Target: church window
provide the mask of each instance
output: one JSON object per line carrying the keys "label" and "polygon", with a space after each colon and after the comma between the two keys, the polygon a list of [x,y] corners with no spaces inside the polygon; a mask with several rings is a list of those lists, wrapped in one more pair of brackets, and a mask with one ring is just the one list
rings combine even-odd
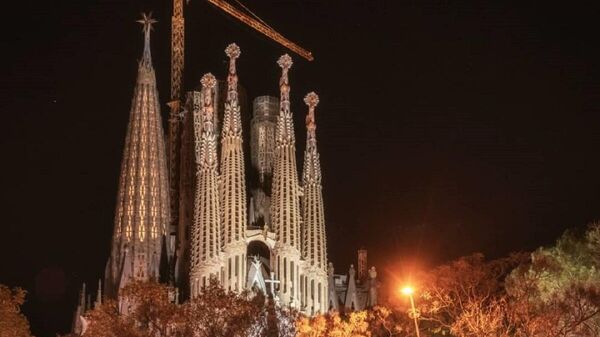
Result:
{"label": "church window", "polygon": [[235,256],[235,274],[236,278],[238,276],[239,266],[239,256]]}

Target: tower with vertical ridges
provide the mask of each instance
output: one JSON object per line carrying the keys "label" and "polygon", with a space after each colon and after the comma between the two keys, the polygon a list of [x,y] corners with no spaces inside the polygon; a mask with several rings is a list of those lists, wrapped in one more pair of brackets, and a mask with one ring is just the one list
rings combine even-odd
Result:
{"label": "tower with vertical ridges", "polygon": [[320,162],[317,147],[315,113],[315,108],[319,102],[317,93],[311,92],[305,96],[304,101],[308,107],[308,113],[306,119],[307,138],[304,156],[302,210],[303,222],[303,240],[302,251],[305,262],[304,270],[308,277],[307,281],[311,286],[308,297],[307,310],[312,313],[319,311],[326,312],[328,302],[327,293],[328,286],[326,256],[326,238]]}
{"label": "tower with vertical ridges", "polygon": [[247,219],[245,171],[242,143],[242,128],[240,108],[238,100],[238,78],[236,70],[236,59],[241,55],[240,48],[235,44],[231,44],[224,50],[229,59],[229,69],[227,81],[227,91],[222,128],[221,145],[221,177],[222,241],[224,254],[227,258],[225,272],[224,286],[230,290],[241,291],[245,283],[245,255],[246,251],[245,234]]}
{"label": "tower with vertical ridges", "polygon": [[300,230],[301,222],[299,200],[301,192],[298,182],[295,145],[295,139],[290,102],[290,88],[288,76],[288,72],[292,65],[291,57],[286,54],[279,58],[278,64],[282,69],[282,74],[280,80],[280,111],[277,122],[275,140],[274,167],[272,188],[271,213],[271,225],[276,234],[277,242],[274,248],[275,264],[278,278],[281,282],[279,294],[283,303],[293,306],[298,305],[300,272]]}
{"label": "tower with vertical ridges", "polygon": [[214,118],[215,108],[213,98],[217,79],[209,72],[202,77],[201,107],[200,114],[196,113],[194,117],[194,127],[196,134],[196,160],[198,180],[196,190],[194,216],[194,220],[192,228],[192,242],[190,284],[192,297],[196,296],[209,281],[212,276],[221,279],[220,253],[221,249],[221,231],[219,183],[217,156],[217,138],[215,132]]}
{"label": "tower with vertical ridges", "polygon": [[142,280],[157,279],[161,252],[161,239],[167,234],[166,229],[170,221],[168,179],[164,139],[155,74],[152,64],[150,48],[150,33],[152,24],[157,21],[144,14],[142,19],[138,21],[144,25],[144,46],[143,55],[138,66],[138,75],[133,98],[121,167],[116,209],[112,249],[109,264],[107,279],[108,296],[116,297],[119,290],[131,279]]}

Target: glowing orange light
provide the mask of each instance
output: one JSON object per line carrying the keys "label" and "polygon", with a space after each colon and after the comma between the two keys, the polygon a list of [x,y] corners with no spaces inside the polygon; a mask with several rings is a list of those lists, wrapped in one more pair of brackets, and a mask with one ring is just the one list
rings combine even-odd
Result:
{"label": "glowing orange light", "polygon": [[414,293],[414,289],[413,288],[409,286],[406,286],[402,288],[401,291],[403,294],[409,296],[413,294]]}

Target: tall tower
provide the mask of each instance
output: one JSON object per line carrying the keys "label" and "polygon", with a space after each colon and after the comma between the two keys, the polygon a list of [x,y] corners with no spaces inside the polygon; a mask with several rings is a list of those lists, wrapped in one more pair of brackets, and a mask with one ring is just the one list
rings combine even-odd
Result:
{"label": "tall tower", "polygon": [[157,279],[159,275],[159,266],[161,255],[161,243],[165,235],[170,220],[168,178],[164,139],[155,74],[152,64],[150,48],[150,33],[152,24],[157,22],[144,14],[142,19],[137,22],[143,23],[144,41],[143,55],[138,66],[138,75],[133,98],[121,167],[116,209],[113,242],[107,277],[108,296],[116,297],[119,290],[131,279],[142,280]]}
{"label": "tall tower", "polygon": [[283,69],[280,81],[280,111],[277,122],[275,140],[274,167],[272,189],[271,212],[271,221],[276,234],[277,242],[274,248],[274,252],[277,276],[281,282],[280,289],[280,296],[283,304],[297,306],[300,295],[299,278],[300,266],[300,228],[301,224],[299,200],[301,192],[298,182],[295,147],[295,139],[292,116],[290,109],[290,87],[288,77],[288,72],[292,65],[291,57],[286,54],[279,58],[278,65]]}
{"label": "tall tower", "polygon": [[229,59],[229,71],[227,81],[228,86],[222,127],[221,150],[221,176],[222,238],[223,250],[226,261],[224,287],[236,291],[241,291],[245,283],[246,265],[245,252],[246,254],[245,231],[247,223],[246,189],[242,143],[242,126],[237,87],[238,81],[236,70],[236,60],[241,54],[239,47],[235,44],[230,44],[225,51]]}
{"label": "tall tower", "polygon": [[195,297],[208,282],[212,276],[222,280],[221,273],[220,257],[221,245],[219,180],[217,168],[217,141],[215,131],[214,119],[215,109],[213,101],[216,79],[212,74],[208,73],[203,76],[201,80],[202,87],[201,98],[201,113],[194,115],[194,127],[196,134],[196,159],[198,180],[196,190],[194,217],[194,222],[192,228],[191,263],[190,284],[192,297]]}
{"label": "tall tower", "polygon": [[252,195],[250,202],[249,223],[251,227],[258,228],[271,225],[270,216],[271,184],[272,180],[273,160],[275,145],[275,132],[279,107],[279,99],[271,96],[260,96],[254,99],[253,106],[253,117],[251,123],[251,158],[252,166],[257,174],[258,178],[251,191]]}
{"label": "tall tower", "polygon": [[303,244],[302,251],[305,262],[304,275],[305,279],[303,283],[307,285],[308,290],[304,292],[308,297],[305,302],[310,313],[319,312],[326,312],[328,301],[327,297],[328,287],[326,256],[326,239],[320,163],[317,147],[315,113],[315,108],[320,101],[316,93],[312,92],[305,96],[304,101],[308,107],[308,113],[306,118],[307,140],[304,156],[303,181],[302,215],[304,220],[303,231]]}
{"label": "tall tower", "polygon": [[252,154],[251,158],[253,167],[257,170],[261,184],[266,179],[270,177],[272,173],[273,163],[273,153],[275,146],[275,132],[279,107],[279,99],[271,96],[260,96],[254,99],[253,106],[253,112],[251,136],[251,142]]}

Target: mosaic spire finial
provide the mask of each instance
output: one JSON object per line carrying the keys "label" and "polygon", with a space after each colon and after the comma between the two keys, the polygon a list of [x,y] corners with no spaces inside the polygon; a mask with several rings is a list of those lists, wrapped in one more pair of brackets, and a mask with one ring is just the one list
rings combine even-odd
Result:
{"label": "mosaic spire finial", "polygon": [[293,63],[291,58],[288,54],[284,54],[277,61],[278,65],[282,68],[282,72],[279,84],[280,86],[280,117],[278,121],[278,126],[279,130],[277,133],[277,140],[280,142],[286,142],[293,143],[295,140],[290,105],[290,89],[288,72]]}
{"label": "mosaic spire finial", "polygon": [[212,101],[213,99],[213,92],[216,85],[216,78],[211,73],[207,73],[201,78],[202,92],[202,111],[201,118],[203,125],[202,132],[214,132],[214,105]]}
{"label": "mosaic spire finial", "polygon": [[315,109],[319,102],[319,96],[314,92],[310,92],[305,96],[304,101],[309,108],[306,119],[306,125],[309,137],[314,139],[315,135],[316,126],[315,117]]}
{"label": "mosaic spire finial", "polygon": [[236,70],[236,61],[239,57],[241,53],[240,48],[234,43],[232,43],[224,50],[229,59],[229,70],[227,80],[228,85],[227,90],[227,97],[225,105],[225,111],[223,119],[223,125],[222,132],[224,138],[226,135],[241,136],[241,122],[240,109],[238,99],[238,78]]}

